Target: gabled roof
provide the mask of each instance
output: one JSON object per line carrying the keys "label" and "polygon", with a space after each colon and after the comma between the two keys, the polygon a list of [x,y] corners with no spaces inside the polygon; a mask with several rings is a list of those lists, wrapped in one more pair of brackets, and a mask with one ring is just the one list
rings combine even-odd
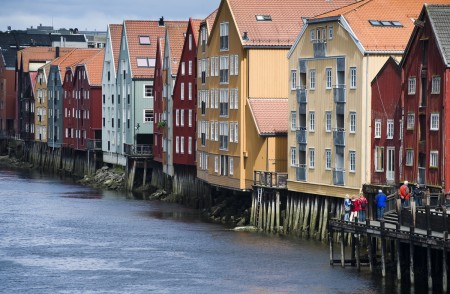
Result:
{"label": "gabled roof", "polygon": [[385,70],[389,64],[392,64],[392,66],[400,77],[401,73],[401,68],[400,63],[394,56],[390,56],[383,66],[378,72],[374,78],[372,79],[371,83],[372,87],[374,83],[378,80]]}
{"label": "gabled roof", "polygon": [[190,18],[189,21],[192,27],[193,41],[193,42],[197,43],[198,41],[198,37],[200,25],[201,25],[202,21],[201,19],[194,19]]}
{"label": "gabled roof", "polygon": [[103,49],[93,48],[73,49],[72,47],[72,51],[68,54],[56,59],[51,62],[51,65],[58,67],[58,71],[60,76],[60,80],[63,81],[66,70],[69,67],[73,68],[78,64],[83,62],[91,58]]}
{"label": "gabled roof", "polygon": [[[55,59],[57,49],[52,47],[27,47],[17,52],[17,60],[18,62],[17,69],[20,70],[23,63],[23,72],[29,72],[29,62],[49,62]],[[74,48],[59,48],[59,52],[60,56],[63,56],[74,50]]]}
{"label": "gabled roof", "polygon": [[113,57],[115,69],[116,73],[118,69],[119,59],[120,49],[123,26],[122,24],[109,24],[109,31],[112,50]]}
{"label": "gabled roof", "polygon": [[251,112],[256,126],[258,130],[259,135],[264,136],[272,135],[277,135],[286,134],[288,130],[288,99],[286,98],[277,99],[257,98],[249,98],[248,100]]}
{"label": "gabled roof", "polygon": [[38,73],[42,72],[44,80],[45,80],[45,83],[47,83],[48,77],[48,73],[49,75],[51,63],[48,63],[38,69]]}
{"label": "gabled roof", "polygon": [[428,13],[431,24],[440,52],[445,64],[450,68],[450,5],[437,5],[425,4],[425,9]]}
{"label": "gabled roof", "polygon": [[[154,67],[137,67],[137,58],[146,58],[155,59],[156,55],[156,42],[158,37],[164,37],[166,26],[173,24],[180,23],[179,21],[164,21],[165,25],[160,27],[158,21],[128,20],[124,20],[123,31],[126,36],[126,41],[128,46],[129,62],[130,62],[132,78],[154,78]],[[146,36],[150,37],[150,44],[139,44],[139,36]]]}
{"label": "gabled roof", "polygon": [[218,11],[218,9],[216,9],[209,15],[205,18],[203,22],[205,22],[207,27],[208,32],[208,36],[209,35],[214,24]]}
{"label": "gabled roof", "polygon": [[185,37],[188,22],[182,22],[174,24],[166,24],[166,44],[169,44],[170,48],[171,66],[172,71],[172,75],[177,75],[178,70],[179,66],[184,42],[186,38]]}
{"label": "gabled roof", "polygon": [[303,17],[310,17],[347,5],[357,0],[335,0],[331,1],[323,0],[318,1],[304,0],[240,0],[222,0],[219,9],[221,11],[226,2],[228,3],[239,34],[242,37],[246,31],[248,37],[248,41],[243,41],[243,46],[267,46],[290,47],[303,26]]}
{"label": "gabled roof", "polygon": [[92,57],[84,59],[85,60],[81,63],[77,64],[77,68],[79,66],[83,66],[86,68],[86,72],[87,76],[90,86],[101,86],[103,65],[104,55],[105,50],[103,49],[97,49],[98,51]]}
{"label": "gabled roof", "polygon": [[[418,16],[425,0],[361,0],[361,1],[333,11],[320,15],[316,16],[313,20],[309,20],[308,23],[327,21],[334,18],[341,18],[341,22],[348,25],[347,31],[351,32],[356,42],[360,42],[361,51],[370,52],[394,52],[401,53],[405,48],[411,33],[414,28],[414,21]],[[391,25],[374,25],[369,21],[386,21],[391,22]],[[449,0],[426,0],[427,3],[449,3]],[[394,26],[392,22],[398,22]]]}

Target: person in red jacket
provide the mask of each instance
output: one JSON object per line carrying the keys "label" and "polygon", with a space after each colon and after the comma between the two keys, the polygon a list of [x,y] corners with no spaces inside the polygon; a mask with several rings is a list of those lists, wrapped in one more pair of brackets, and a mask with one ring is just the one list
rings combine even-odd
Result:
{"label": "person in red jacket", "polygon": [[351,222],[356,218],[358,217],[358,213],[361,209],[361,204],[359,199],[360,198],[356,196],[352,196],[352,202],[350,218],[350,222]]}
{"label": "person in red jacket", "polygon": [[405,180],[403,185],[400,187],[399,192],[399,196],[401,200],[401,203],[402,207],[406,207],[409,206],[410,191],[408,185],[408,181]]}

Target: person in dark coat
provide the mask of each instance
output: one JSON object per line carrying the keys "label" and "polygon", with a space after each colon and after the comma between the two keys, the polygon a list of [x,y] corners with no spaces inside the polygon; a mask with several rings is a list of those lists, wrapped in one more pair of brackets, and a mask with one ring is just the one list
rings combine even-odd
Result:
{"label": "person in dark coat", "polygon": [[416,207],[422,206],[423,192],[420,188],[419,184],[417,183],[416,183],[413,188],[412,194],[411,195],[413,198],[416,204]]}

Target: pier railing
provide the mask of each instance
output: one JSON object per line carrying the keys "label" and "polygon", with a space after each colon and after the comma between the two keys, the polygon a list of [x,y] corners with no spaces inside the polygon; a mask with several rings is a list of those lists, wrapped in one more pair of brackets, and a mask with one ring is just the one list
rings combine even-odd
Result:
{"label": "pier railing", "polygon": [[276,188],[286,188],[287,179],[288,175],[287,173],[274,172],[264,171],[254,171],[254,175],[253,184],[255,186],[269,187]]}
{"label": "pier railing", "polygon": [[124,144],[124,152],[129,156],[137,156],[150,157],[152,154],[152,145],[144,144],[140,144],[134,145]]}

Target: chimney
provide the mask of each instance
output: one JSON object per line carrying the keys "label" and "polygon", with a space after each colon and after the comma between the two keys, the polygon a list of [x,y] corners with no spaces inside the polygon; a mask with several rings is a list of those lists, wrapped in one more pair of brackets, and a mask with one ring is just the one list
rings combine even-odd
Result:
{"label": "chimney", "polygon": [[248,35],[248,33],[246,32],[244,32],[242,38],[242,40],[247,41],[249,40]]}
{"label": "chimney", "polygon": [[164,26],[164,17],[162,16],[159,20],[159,26]]}

